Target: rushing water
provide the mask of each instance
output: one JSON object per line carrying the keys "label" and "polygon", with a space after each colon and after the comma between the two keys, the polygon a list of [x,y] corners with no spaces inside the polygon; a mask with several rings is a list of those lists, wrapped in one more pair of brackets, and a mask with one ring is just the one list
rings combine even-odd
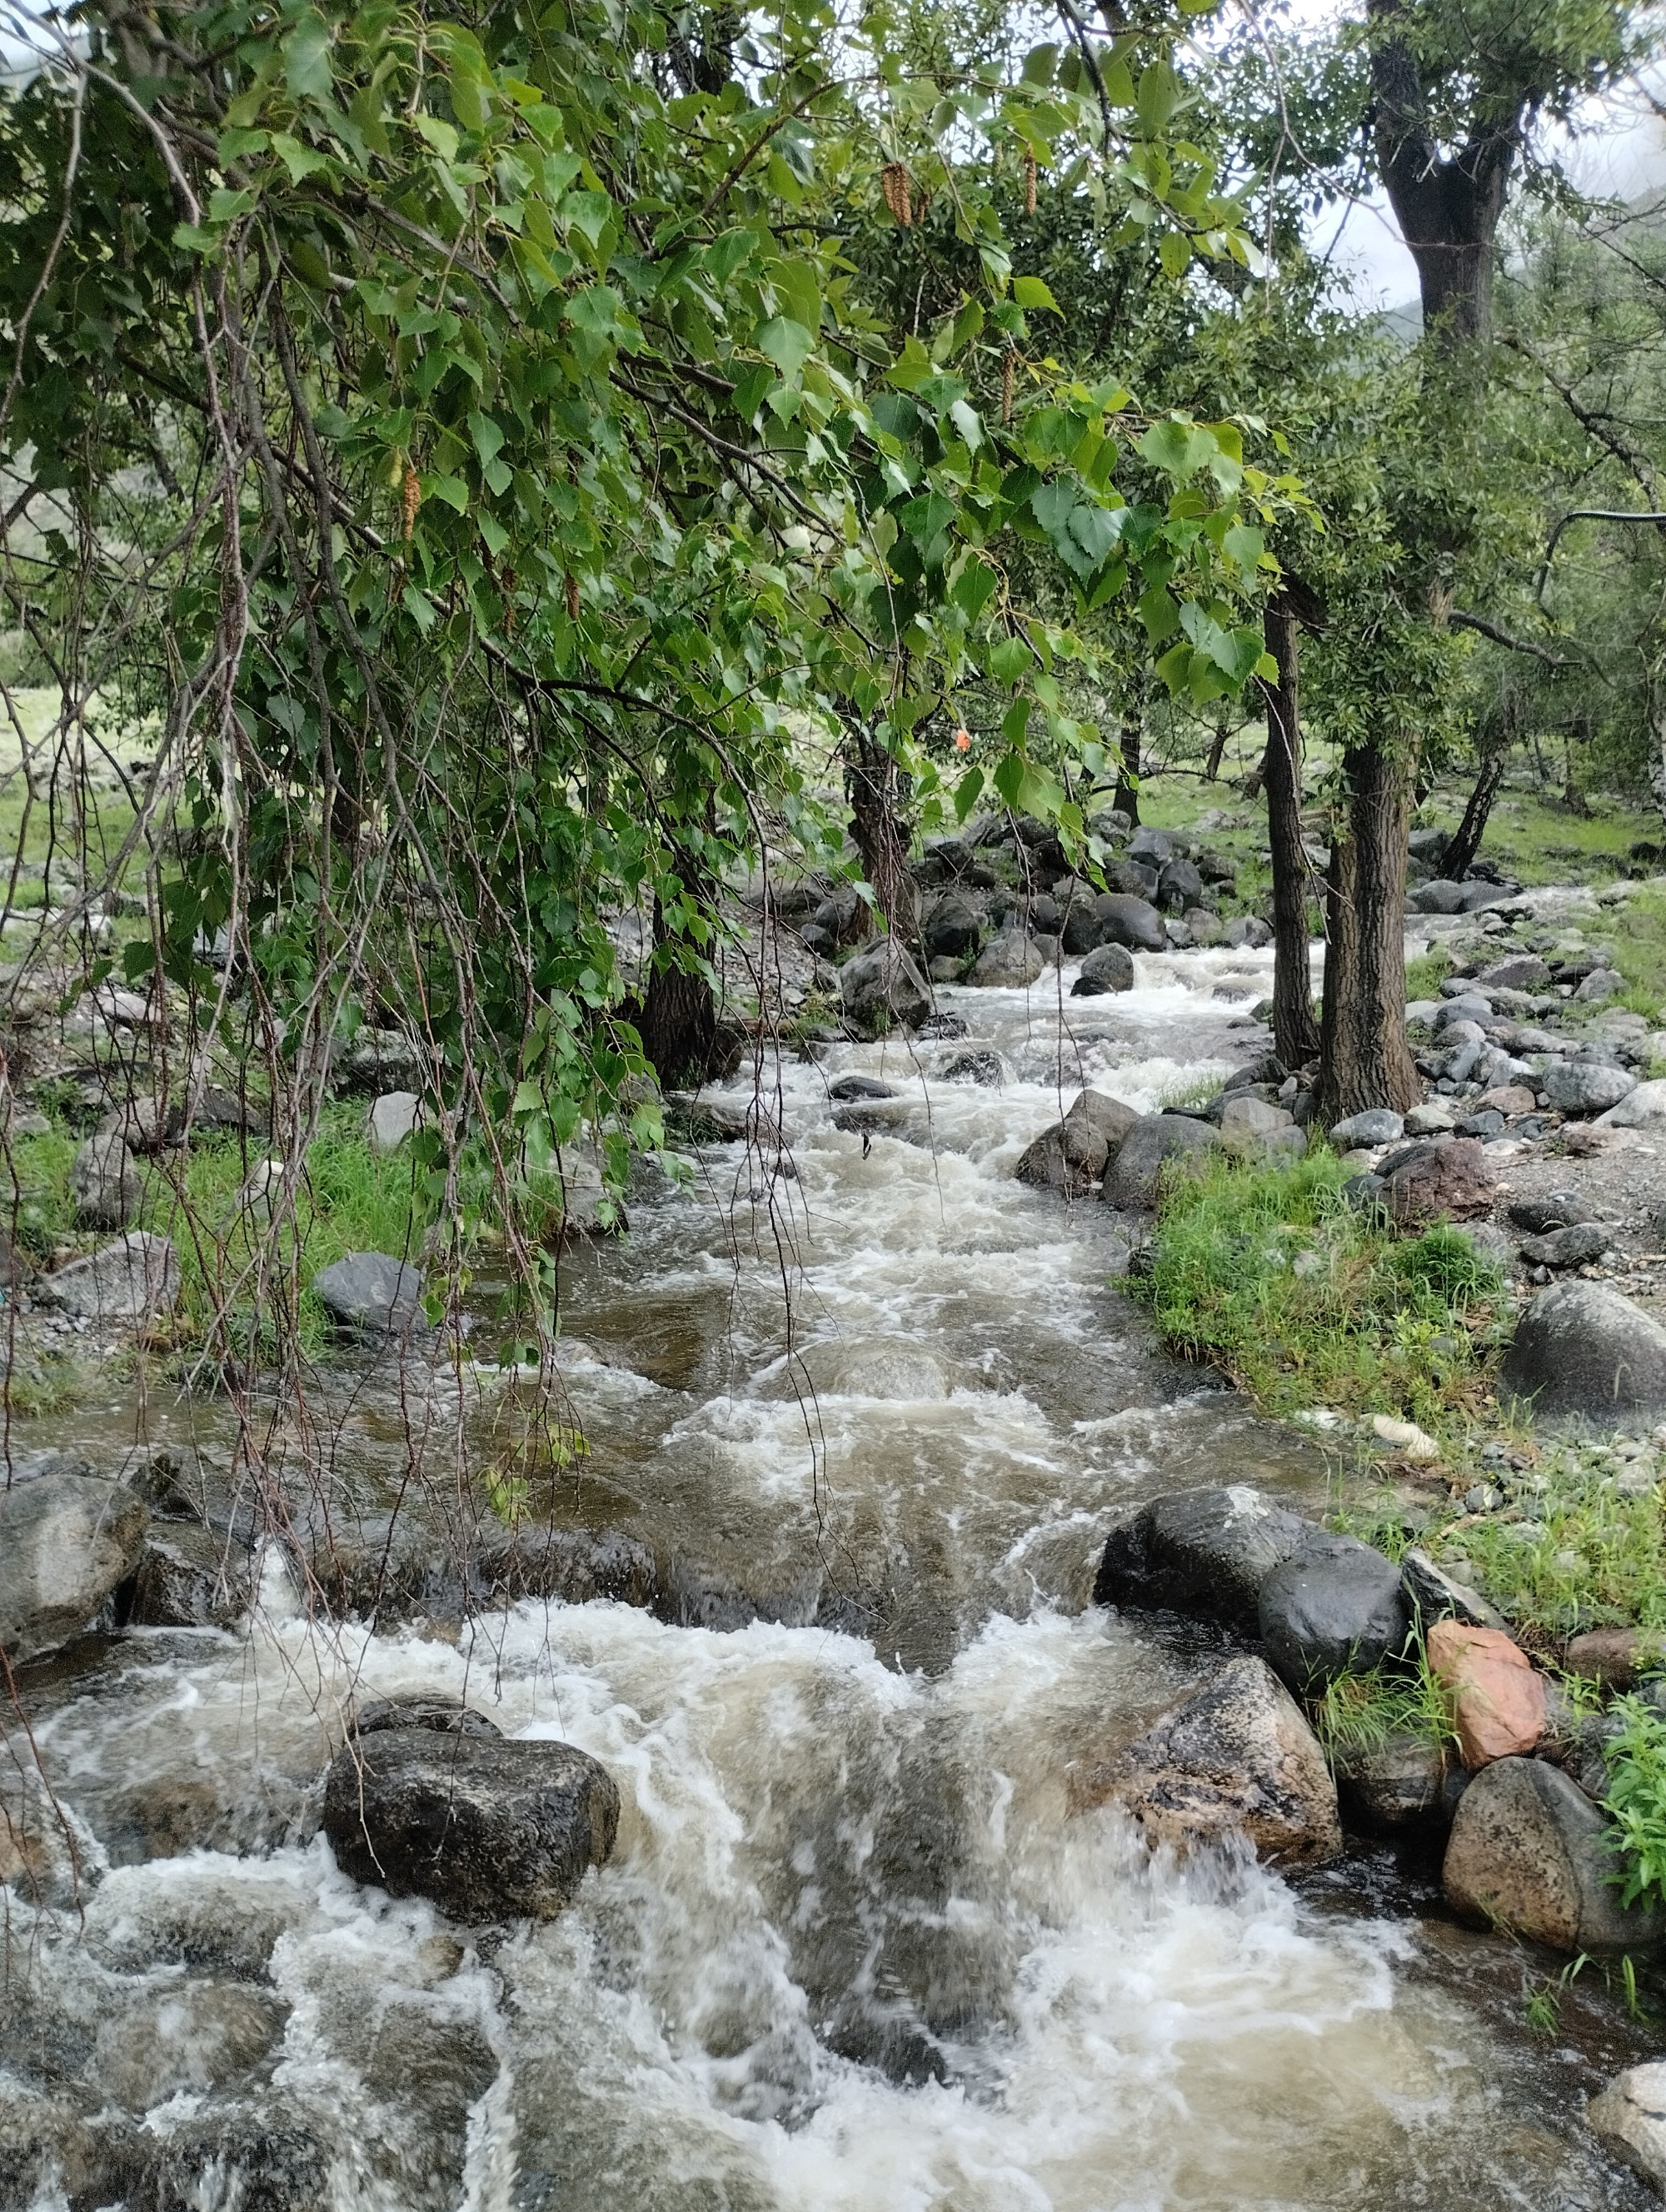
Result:
{"label": "rushing water", "polygon": [[[1152,1492],[1230,1476],[1318,1503],[1325,1474],[1313,1450],[1159,1354],[1110,1279],[1124,1249],[1107,1210],[1028,1192],[1012,1178],[1017,1154],[1087,1079],[1140,1105],[1254,1048],[1241,1004],[1266,988],[1265,958],[1215,952],[1143,961],[1135,993],[1072,1002],[1052,975],[1031,992],[945,992],[965,1038],[848,1048],[762,1072],[794,1173],[774,1174],[775,1148],[709,1147],[691,1179],[636,1206],[630,1237],[575,1261],[567,1284],[570,1389],[590,1447],[562,1492],[571,1520],[638,1538],[660,1563],[660,1610],[525,1602],[455,1627],[331,1626],[307,1617],[274,1554],[251,1633],[132,1632],[36,1670],[23,1695],[67,1825],[41,1847],[52,1912],[12,1901],[0,2057],[0,2212],[1218,2212],[1328,2208],[1638,2207],[1649,2200],[1584,2131],[1584,2094],[1645,2047],[1590,1977],[1572,1985],[1559,2037],[1536,2042],[1523,2023],[1523,1977],[1546,1966],[1450,1923],[1426,1864],[1369,1851],[1296,1887],[1244,1861],[1149,1861],[1110,1810],[1072,1814],[1070,1770],[1132,1735],[1204,1670],[1210,1649],[1089,1604],[1094,1558],[1110,1521]],[[481,1934],[345,1881],[314,1831],[318,1781],[354,1696],[422,1689],[468,1696],[509,1733],[566,1737],[607,1763],[624,1799],[617,1855],[557,1923]],[[324,1389],[336,1471],[362,1504],[405,1479],[410,1370],[400,1407],[385,1387]],[[901,1096],[875,1109],[835,1106],[827,1085],[848,1071],[882,1075]],[[439,1462],[460,1421],[453,1381],[416,1408]],[[152,1428],[213,1429],[213,1410],[151,1406]],[[79,1416],[70,1437],[108,1443],[130,1407]],[[1000,1054],[999,1085],[950,1076],[970,1051]]]}

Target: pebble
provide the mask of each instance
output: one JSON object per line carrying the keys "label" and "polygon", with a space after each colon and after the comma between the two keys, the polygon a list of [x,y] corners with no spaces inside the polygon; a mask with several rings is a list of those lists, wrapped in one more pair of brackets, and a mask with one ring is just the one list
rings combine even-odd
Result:
{"label": "pebble", "polygon": [[1426,1462],[1438,1460],[1441,1455],[1439,1444],[1415,1423],[1397,1420],[1385,1415],[1378,1415],[1372,1418],[1371,1430],[1376,1437],[1408,1459],[1415,1462]]}

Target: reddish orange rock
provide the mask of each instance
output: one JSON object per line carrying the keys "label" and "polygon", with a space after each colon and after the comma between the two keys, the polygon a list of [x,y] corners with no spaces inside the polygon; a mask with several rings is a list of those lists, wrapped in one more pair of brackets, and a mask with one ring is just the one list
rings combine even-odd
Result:
{"label": "reddish orange rock", "polygon": [[1464,1767],[1473,1772],[1498,1759],[1529,1753],[1538,1743],[1547,1723],[1545,1684],[1521,1649],[1502,1632],[1446,1619],[1435,1623],[1427,1634],[1427,1654],[1432,1672],[1448,1692]]}

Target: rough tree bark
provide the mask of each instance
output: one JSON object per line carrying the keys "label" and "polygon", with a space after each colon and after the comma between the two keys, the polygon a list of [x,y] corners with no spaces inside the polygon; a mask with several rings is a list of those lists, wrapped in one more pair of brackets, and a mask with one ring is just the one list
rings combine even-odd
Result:
{"label": "rough tree bark", "polygon": [[1263,767],[1273,876],[1274,955],[1273,1024],[1277,1057],[1287,1069],[1296,1069],[1310,1060],[1320,1049],[1320,1033],[1313,1014],[1309,946],[1307,872],[1300,817],[1302,763],[1298,696],[1298,617],[1293,595],[1286,588],[1268,604],[1263,622],[1268,650],[1278,665],[1278,678],[1262,682],[1268,708],[1268,741]]}
{"label": "rough tree bark", "polygon": [[862,860],[864,874],[892,933],[906,944],[917,936],[919,916],[916,886],[908,867],[908,842],[901,823],[898,767],[893,756],[879,743],[859,732],[854,734],[853,756],[847,761],[847,786],[851,811],[851,832]]}
{"label": "rough tree bark", "polygon": [[1322,996],[1320,1107],[1327,1123],[1377,1106],[1405,1113],[1421,1096],[1421,1086],[1405,1036],[1404,888],[1412,796],[1410,758],[1386,746],[1352,750],[1342,758],[1347,814],[1333,837],[1326,897],[1326,963]]}
{"label": "rough tree bark", "polygon": [[1479,853],[1494,801],[1502,783],[1510,754],[1522,726],[1520,695],[1507,683],[1496,701],[1483,713],[1475,732],[1479,770],[1458,829],[1446,847],[1442,860],[1443,872],[1456,881],[1465,877]]}
{"label": "rough tree bark", "polygon": [[659,957],[672,940],[660,901],[656,898],[654,910],[652,958],[645,992],[634,1012],[643,1049],[663,1088],[700,1084],[718,1069],[716,1001],[708,979]]}
{"label": "rough tree bark", "polygon": [[1127,815],[1134,827],[1140,824],[1138,787],[1140,772],[1140,755],[1145,703],[1144,687],[1136,679],[1125,704],[1121,724],[1118,780],[1114,801],[1115,807]]}

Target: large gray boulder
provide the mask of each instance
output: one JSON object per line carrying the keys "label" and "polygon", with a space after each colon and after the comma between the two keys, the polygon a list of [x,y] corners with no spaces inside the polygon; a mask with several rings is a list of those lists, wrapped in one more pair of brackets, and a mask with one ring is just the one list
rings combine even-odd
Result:
{"label": "large gray boulder", "polygon": [[1140,1116],[1134,1109],[1104,1093],[1085,1089],[1060,1122],[1034,1140],[1019,1159],[1015,1171],[1019,1181],[1033,1186],[1080,1195],[1104,1174],[1108,1161]]}
{"label": "large gray boulder", "polygon": [[418,1093],[398,1091],[383,1094],[374,1100],[367,1116],[367,1136],[371,1150],[380,1154],[392,1153],[414,1133],[421,1119],[422,1102]]}
{"label": "large gray boulder", "polygon": [[952,891],[936,902],[926,916],[921,935],[930,955],[959,959],[976,949],[982,933],[982,920],[978,911],[963,896]]}
{"label": "large gray boulder", "polygon": [[1344,1672],[1365,1672],[1404,1646],[1409,1630],[1409,1614],[1402,1595],[1401,1570],[1381,1553],[1349,1535],[1315,1531],[1263,1581],[1258,1597],[1259,1626],[1273,1665],[1285,1681],[1304,1695]]}
{"label": "large gray boulder", "polygon": [[1227,1662],[1186,1703],[1157,1723],[1119,1757],[1090,1770],[1077,1787],[1078,1802],[1118,1804],[1134,1819],[1152,1846],[1166,1845],[1182,1853],[1245,1837],[1261,1858],[1277,1866],[1322,1864],[1338,1855],[1342,1844],[1336,1790],[1319,1744],[1298,1706],[1261,1659],[1244,1656]]}
{"label": "large gray boulder", "polygon": [[1046,963],[1035,940],[1025,933],[1013,929],[996,938],[983,950],[965,979],[972,985],[1001,988],[1026,988],[1040,978]]}
{"label": "large gray boulder", "polygon": [[1642,1950],[1666,1936],[1666,1912],[1657,1907],[1620,1905],[1611,1824],[1569,1777],[1543,1759],[1520,1756],[1495,1759],[1473,1778],[1458,1804],[1442,1869],[1448,1900],[1460,1914],[1561,1951],[1599,1954]]}
{"label": "large gray boulder", "polygon": [[931,989],[909,954],[895,939],[887,936],[851,958],[841,972],[841,995],[846,1018],[858,1030],[869,1034],[915,1025],[927,1017],[932,1006]]}
{"label": "large gray boulder", "polygon": [[1601,1126],[1627,1127],[1648,1127],[1666,1120],[1666,1080],[1657,1079],[1640,1082],[1616,1104],[1596,1117]]}
{"label": "large gray boulder", "polygon": [[89,1226],[123,1229],[138,1211],[143,1198],[143,1182],[122,1130],[102,1132],[87,1139],[77,1150],[70,1172],[70,1193],[76,1219]]}
{"label": "large gray boulder", "polygon": [[1151,1499],[1128,1521],[1110,1531],[1092,1592],[1098,1603],[1174,1610],[1250,1629],[1257,1626],[1260,1590],[1268,1576],[1316,1531],[1311,1522],[1246,1485],[1187,1490]]}
{"label": "large gray boulder", "polygon": [[1666,1410],[1666,1329],[1608,1284],[1577,1280],[1556,1284],[1536,1295],[1520,1320],[1500,1376],[1505,1391],[1530,1405],[1536,1417],[1548,1421],[1583,1419],[1608,1423]]}
{"label": "large gray boulder", "polygon": [[1615,1107],[1638,1088],[1638,1079],[1623,1068],[1608,1063],[1577,1060],[1552,1061],[1537,1079],[1547,1108],[1573,1117],[1596,1115]]}
{"label": "large gray boulder", "polygon": [[143,1325],[173,1310],[180,1291],[180,1275],[174,1248],[167,1237],[132,1230],[93,1255],[72,1262],[41,1279],[34,1288],[39,1301],[77,1316],[108,1325]]}
{"label": "large gray boulder", "polygon": [[1219,1134],[1209,1123],[1181,1115],[1155,1114],[1142,1116],[1126,1134],[1114,1164],[1104,1181],[1103,1194],[1107,1202],[1126,1210],[1151,1210],[1156,1204],[1163,1176],[1196,1170],[1211,1152],[1219,1149]]}
{"label": "large gray boulder", "polygon": [[1103,895],[1096,901],[1094,909],[1102,944],[1118,944],[1134,950],[1160,952],[1168,949],[1168,940],[1163,921],[1156,908],[1145,899],[1115,892]]}
{"label": "large gray boulder", "polygon": [[87,1627],[139,1560],[149,1516],[142,1498],[117,1483],[73,1473],[57,1473],[0,1493],[0,1647],[13,1665],[52,1650]]}
{"label": "large gray boulder", "polygon": [[1125,945],[1117,943],[1097,945],[1084,959],[1079,978],[1072,988],[1072,995],[1087,997],[1109,994],[1133,989],[1136,978],[1133,957]]}
{"label": "large gray boulder", "polygon": [[423,1279],[417,1268],[383,1253],[351,1253],[313,1277],[311,1287],[338,1328],[368,1338],[402,1334],[425,1326],[421,1309]]}
{"label": "large gray boulder", "polygon": [[410,1724],[380,1725],[361,1733],[338,1753],[325,1778],[322,1824],[341,1867],[352,1878],[398,1896],[421,1895],[460,1922],[552,1917],[571,1900],[588,1868],[605,1863],[617,1838],[620,1794],[611,1775],[591,1756],[564,1742],[514,1740],[470,1731],[460,1712],[448,1722],[444,1714]]}

